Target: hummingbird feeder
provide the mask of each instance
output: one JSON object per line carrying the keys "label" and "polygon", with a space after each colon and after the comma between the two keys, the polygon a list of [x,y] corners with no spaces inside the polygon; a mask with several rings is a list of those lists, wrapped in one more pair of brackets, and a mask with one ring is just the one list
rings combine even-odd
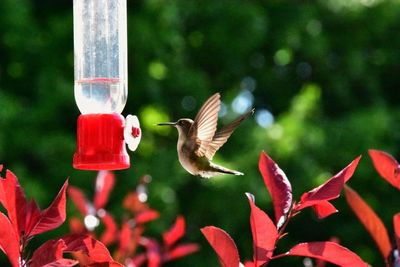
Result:
{"label": "hummingbird feeder", "polygon": [[126,104],[128,91],[127,82],[127,21],[126,0],[73,0],[74,20],[74,74],[75,78],[74,89],[76,104],[82,114],[78,117],[77,128],[77,147],[73,159],[73,168],[85,170],[110,170],[125,169],[130,167],[130,160],[125,145],[126,143],[131,150],[135,151],[141,139],[141,132],[139,122],[136,116],[128,115],[126,119],[120,114]]}

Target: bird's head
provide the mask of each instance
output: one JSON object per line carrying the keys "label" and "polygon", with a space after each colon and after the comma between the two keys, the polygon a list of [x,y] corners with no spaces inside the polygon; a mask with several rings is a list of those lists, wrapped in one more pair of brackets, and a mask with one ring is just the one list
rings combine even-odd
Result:
{"label": "bird's head", "polygon": [[184,118],[180,119],[176,122],[170,122],[160,123],[156,125],[163,126],[173,126],[177,128],[179,135],[183,134],[186,135],[187,135],[193,123],[193,120],[187,118]]}

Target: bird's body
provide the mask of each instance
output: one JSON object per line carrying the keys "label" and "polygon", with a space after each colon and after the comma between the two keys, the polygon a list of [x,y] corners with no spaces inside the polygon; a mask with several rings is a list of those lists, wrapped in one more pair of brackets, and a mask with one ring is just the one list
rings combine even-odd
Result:
{"label": "bird's body", "polygon": [[216,130],[219,108],[220,110],[220,96],[218,92],[207,100],[198,113],[195,120],[184,118],[172,123],[161,123],[158,125],[170,125],[176,127],[179,135],[177,145],[177,149],[179,161],[183,168],[191,174],[205,178],[209,178],[217,175],[226,174],[243,175],[243,173],[214,164],[211,160],[215,153],[227,140],[233,132],[236,127],[246,118],[255,111],[251,110],[217,132]]}

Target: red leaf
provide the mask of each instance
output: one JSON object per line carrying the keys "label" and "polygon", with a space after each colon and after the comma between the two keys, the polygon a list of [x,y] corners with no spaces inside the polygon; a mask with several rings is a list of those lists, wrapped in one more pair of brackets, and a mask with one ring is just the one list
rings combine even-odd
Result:
{"label": "red leaf", "polygon": [[203,234],[218,256],[220,263],[222,267],[238,267],[240,262],[238,251],[236,246],[234,242],[230,236],[223,230],[219,228],[212,226],[208,226],[201,229],[202,234]]}
{"label": "red leaf", "polygon": [[255,266],[254,262],[250,261],[246,261],[244,264],[244,267],[254,267]]}
{"label": "red leaf", "polygon": [[286,219],[286,216],[292,204],[292,190],[291,185],[288,179],[285,174],[273,160],[264,152],[262,152],[259,161],[259,169],[262,174],[265,185],[271,196],[274,207],[275,219],[278,228],[280,228],[284,223]]}
{"label": "red leaf", "polygon": [[173,245],[180,239],[184,236],[185,232],[185,218],[184,220],[183,216],[178,216],[176,219],[175,223],[167,232],[163,233],[163,237],[164,243],[167,247],[169,247]]}
{"label": "red leaf", "polygon": [[393,218],[394,229],[396,242],[397,246],[397,248],[400,252],[400,213],[397,213]]}
{"label": "red leaf", "polygon": [[66,190],[68,186],[68,180],[67,180],[50,206],[41,213],[40,217],[37,222],[33,225],[34,224],[29,224],[30,226],[27,230],[27,236],[32,236],[54,229],[61,225],[65,221],[66,217]]}
{"label": "red leaf", "polygon": [[127,266],[139,267],[140,266],[144,264],[147,259],[147,257],[145,253],[141,253],[137,255],[135,255],[132,259],[128,259],[127,262]]}
{"label": "red leaf", "polygon": [[85,234],[87,233],[87,229],[86,228],[82,222],[81,219],[79,219],[75,217],[71,217],[69,220],[69,223],[70,233],[79,234]]}
{"label": "red leaf", "polygon": [[124,208],[134,213],[140,212],[148,209],[148,205],[146,203],[139,200],[139,193],[135,191],[129,193],[124,197],[123,204]]}
{"label": "red leaf", "polygon": [[126,254],[127,252],[132,239],[132,231],[131,226],[129,222],[125,222],[122,226],[120,233],[119,249],[121,253]]}
{"label": "red leaf", "polygon": [[60,259],[55,261],[42,266],[40,267],[68,267],[77,265],[79,262],[74,260],[68,259]]}
{"label": "red leaf", "polygon": [[[1,183],[0,181],[0,202],[4,207],[5,200],[6,196],[5,198],[5,193],[3,189],[3,185],[2,187]],[[3,177],[1,177],[1,171],[3,170],[3,166],[4,165],[0,164],[0,179],[3,180]]]}
{"label": "red leaf", "polygon": [[159,212],[155,210],[149,209],[147,210],[142,211],[137,214],[136,213],[135,220],[134,218],[136,224],[143,224],[154,220],[158,218],[159,216]]}
{"label": "red leaf", "polygon": [[157,267],[161,266],[162,262],[161,253],[161,249],[157,241],[152,239],[147,238],[143,238],[143,240],[141,242],[142,245],[146,247],[147,251],[146,252],[148,264],[148,267]]}
{"label": "red leaf", "polygon": [[63,251],[65,250],[66,246],[63,240],[59,239],[60,240],[50,240],[45,243],[38,248],[33,254],[29,266],[34,267],[39,267],[52,262],[56,260],[61,259],[63,255]]}
{"label": "red leaf", "polygon": [[115,177],[113,173],[109,171],[99,171],[96,180],[94,203],[95,209],[99,209],[104,207],[108,201],[109,195],[113,188],[115,183]]}
{"label": "red leaf", "polygon": [[79,262],[74,260],[68,259],[60,259],[55,261],[42,266],[40,267],[67,267],[76,266]]}
{"label": "red leaf", "polygon": [[26,223],[26,228],[28,232],[30,228],[31,230],[33,226],[37,224],[40,219],[42,215],[42,214],[37,204],[33,199],[27,206],[26,209],[25,219]]}
{"label": "red leaf", "polygon": [[135,251],[138,245],[138,244],[143,232],[144,232],[144,227],[140,226],[133,227],[130,221],[123,223],[121,230],[119,234],[119,246],[118,250],[119,254],[125,257],[125,255],[130,255],[134,254]]}
{"label": "red leaf", "polygon": [[114,262],[109,252],[105,246],[99,241],[94,239],[88,235],[84,235],[72,234],[62,238],[67,246],[65,250],[67,252],[81,252],[87,255],[90,260],[89,264],[95,263],[110,262]]}
{"label": "red leaf", "polygon": [[300,203],[294,208],[295,212],[301,210],[307,207],[313,206],[320,203],[337,198],[342,190],[344,185],[351,177],[354,173],[355,170],[361,157],[361,155],[354,160],[346,167],[334,176],[320,186],[308,192],[303,194],[301,197]]}
{"label": "red leaf", "polygon": [[105,212],[100,218],[102,222],[103,222],[105,226],[105,230],[102,235],[100,239],[103,244],[107,246],[107,245],[111,244],[117,239],[118,235],[118,229],[114,219],[109,213]]}
{"label": "red leaf", "polygon": [[0,199],[2,205],[6,208],[8,216],[15,230],[15,232],[19,237],[22,232],[25,232],[26,222],[25,214],[27,206],[26,198],[22,188],[19,183],[17,178],[11,171],[7,170],[5,179],[0,179],[0,188],[2,199]]}
{"label": "red leaf", "polygon": [[117,262],[95,262],[97,263],[93,263],[86,266],[87,267],[124,267],[123,265]]}
{"label": "red leaf", "polygon": [[198,244],[188,243],[190,244],[184,244],[178,245],[172,249],[166,254],[165,261],[170,261],[179,258],[184,257],[188,255],[198,251],[200,248]]}
{"label": "red leaf", "polygon": [[60,240],[50,240],[45,243],[41,246],[34,252],[29,264],[30,267],[54,266],[74,266],[79,262],[68,259],[63,259],[63,253],[66,248],[66,246],[63,240],[59,239]]}
{"label": "red leaf", "polygon": [[75,205],[80,213],[84,216],[86,216],[89,212],[89,207],[91,206],[89,202],[82,191],[80,189],[73,186],[69,186],[68,189],[68,194],[72,201]]}
{"label": "red leaf", "polygon": [[347,186],[345,188],[345,194],[346,200],[350,207],[353,211],[359,220],[364,226],[374,240],[380,251],[386,262],[387,261],[391,250],[391,246],[387,230],[380,218],[376,214],[370,207],[354,190]]}
{"label": "red leaf", "polygon": [[332,214],[338,212],[338,210],[328,201],[322,201],[312,206],[314,210],[314,211],[319,219],[323,219],[323,218],[327,217]]}
{"label": "red leaf", "polygon": [[254,258],[255,266],[260,266],[269,262],[271,258],[274,251],[276,242],[279,236],[276,227],[272,221],[266,213],[257,207],[254,203],[254,196],[249,193],[246,193],[251,209],[250,221],[253,239],[253,244]]}
{"label": "red leaf", "polygon": [[[316,259],[315,263],[315,267],[325,267],[327,262],[324,260],[320,259]],[[329,241],[339,244],[339,239],[335,237],[331,237]]]}
{"label": "red leaf", "polygon": [[389,154],[385,152],[371,149],[368,151],[371,158],[374,166],[377,171],[381,177],[382,177],[393,186],[400,190],[400,166],[396,159],[394,158]]}
{"label": "red leaf", "polygon": [[9,260],[13,267],[18,267],[20,266],[19,261],[20,256],[19,249],[19,237],[15,234],[14,229],[7,217],[2,213],[0,211],[0,248],[7,256]]}
{"label": "red leaf", "polygon": [[301,256],[308,257],[325,260],[325,261],[344,267],[368,267],[369,265],[364,262],[358,255],[346,248],[334,242],[310,242],[308,243],[300,243],[293,247],[290,251],[285,254],[287,256]]}

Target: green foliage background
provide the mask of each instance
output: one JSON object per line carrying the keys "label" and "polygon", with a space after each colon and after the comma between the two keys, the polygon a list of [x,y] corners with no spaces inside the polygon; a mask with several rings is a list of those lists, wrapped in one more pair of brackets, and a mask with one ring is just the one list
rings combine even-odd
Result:
{"label": "green foliage background", "polygon": [[[264,149],[280,165],[292,182],[295,199],[299,199],[301,193],[320,184],[360,154],[363,158],[350,184],[372,205],[392,233],[392,215],[400,210],[399,192],[378,177],[367,155],[367,148],[383,149],[400,158],[400,115],[398,86],[400,82],[400,1],[358,0],[284,1],[210,0],[196,1],[190,0],[128,0],[129,98],[123,114],[137,114],[142,121],[143,137],[139,150],[131,155],[132,168],[117,172],[117,184],[107,208],[119,217],[122,213],[121,200],[128,191],[133,190],[140,176],[147,173],[153,177],[149,199],[150,205],[161,211],[161,218],[149,225],[148,234],[158,235],[172,224],[176,215],[184,214],[188,225],[187,241],[198,242],[203,246],[201,252],[166,266],[218,266],[217,259],[198,229],[209,224],[221,227],[231,234],[238,246],[242,260],[251,259],[252,251],[248,204],[243,193],[251,192],[256,196],[257,204],[272,216],[272,205],[257,168],[259,154]],[[83,188],[91,197],[96,173],[72,169],[72,158],[75,148],[76,120],[79,114],[73,95],[73,51],[72,0],[0,0],[0,162],[17,174],[28,196],[36,198],[42,207],[46,207],[56,194],[66,178],[70,176],[70,183]],[[237,116],[231,108],[232,101],[244,92],[253,97],[256,110],[268,109],[273,115],[276,123],[266,128],[259,126],[253,118],[243,124],[215,158],[215,162],[243,171],[244,177],[223,176],[210,180],[201,180],[184,173],[176,157],[176,130],[158,129],[154,124],[162,121],[194,116],[205,99],[216,91],[221,92],[228,114],[220,119],[222,125]],[[327,240],[334,235],[373,266],[383,266],[383,262],[370,238],[341,198],[334,202],[341,212],[319,222],[309,210],[293,219],[287,230],[291,233],[280,242],[278,251],[283,252],[299,241]],[[67,223],[59,230],[36,238],[32,247],[67,231]],[[302,258],[272,262],[271,266],[302,266]],[[185,97],[196,101],[186,109],[180,104]],[[71,204],[69,216],[77,212]],[[2,266],[7,265],[5,257],[1,254]]]}

